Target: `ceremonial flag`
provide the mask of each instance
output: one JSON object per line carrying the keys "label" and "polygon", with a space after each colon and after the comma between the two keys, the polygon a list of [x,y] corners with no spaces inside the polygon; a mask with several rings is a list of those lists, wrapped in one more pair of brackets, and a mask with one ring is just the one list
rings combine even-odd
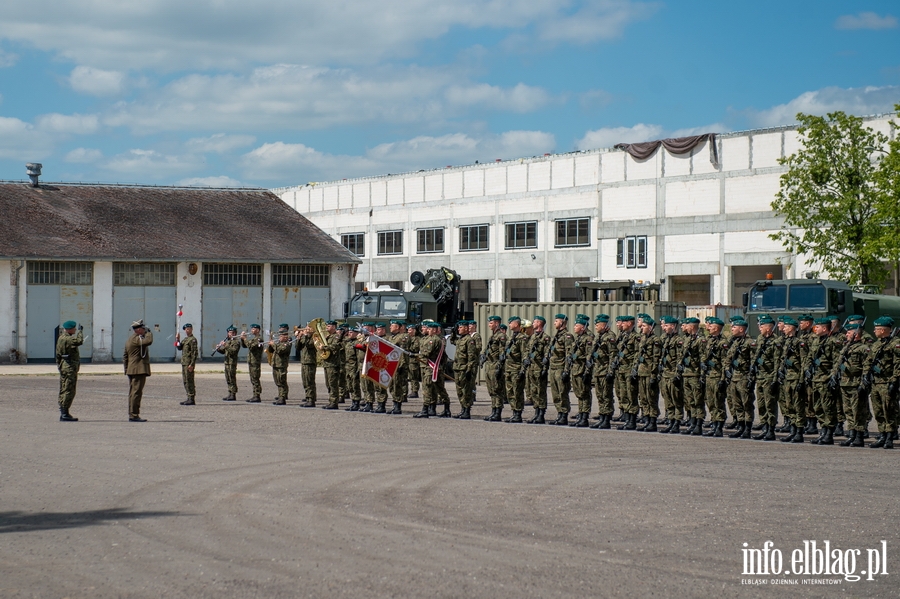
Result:
{"label": "ceremonial flag", "polygon": [[401,348],[375,335],[370,335],[365,342],[367,347],[362,369],[362,376],[387,389],[391,383],[401,357],[404,352]]}

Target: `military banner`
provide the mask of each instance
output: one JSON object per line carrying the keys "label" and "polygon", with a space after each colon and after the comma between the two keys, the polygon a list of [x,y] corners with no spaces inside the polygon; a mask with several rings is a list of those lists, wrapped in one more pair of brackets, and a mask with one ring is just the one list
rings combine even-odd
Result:
{"label": "military banner", "polygon": [[380,337],[371,334],[366,341],[367,347],[362,369],[362,376],[387,389],[390,385],[403,351],[402,349]]}

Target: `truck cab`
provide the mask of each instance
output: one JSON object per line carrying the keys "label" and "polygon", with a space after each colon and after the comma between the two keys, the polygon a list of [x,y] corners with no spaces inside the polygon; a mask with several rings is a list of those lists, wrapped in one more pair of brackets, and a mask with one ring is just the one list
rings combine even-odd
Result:
{"label": "truck cab", "polygon": [[347,322],[354,328],[364,321],[382,321],[386,323],[392,319],[401,319],[408,323],[419,324],[423,320],[437,318],[437,303],[432,294],[420,292],[404,292],[392,289],[377,289],[371,291],[365,290],[358,293],[349,301],[346,317]]}

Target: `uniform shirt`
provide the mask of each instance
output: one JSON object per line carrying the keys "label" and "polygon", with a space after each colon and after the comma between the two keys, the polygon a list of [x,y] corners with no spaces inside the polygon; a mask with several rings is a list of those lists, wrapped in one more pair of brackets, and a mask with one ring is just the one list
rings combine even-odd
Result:
{"label": "uniform shirt", "polygon": [[871,345],[860,339],[849,342],[836,360],[832,375],[836,375],[840,372],[840,383],[841,387],[855,387],[860,385],[864,366],[868,358],[871,351]]}
{"label": "uniform shirt", "polygon": [[275,341],[273,345],[273,356],[272,365],[273,369],[287,370],[289,363],[292,345],[291,341],[282,342],[280,341]]}
{"label": "uniform shirt", "polygon": [[618,369],[616,374],[620,376],[630,376],[631,371],[636,362],[638,350],[639,338],[634,329],[619,332],[616,347],[618,363]]}
{"label": "uniform shirt", "polygon": [[456,346],[456,350],[453,361],[453,368],[454,372],[465,372],[468,370],[471,358],[469,354],[469,335],[467,334],[450,340]]}
{"label": "uniform shirt", "polygon": [[609,367],[612,360],[612,356],[616,353],[616,334],[608,328],[598,335],[592,346],[593,372],[594,377],[606,377],[609,372]]}
{"label": "uniform shirt", "polygon": [[677,373],[677,367],[682,357],[683,349],[683,339],[677,332],[663,335],[661,343],[660,362],[662,366],[663,376],[667,378],[674,377]]}
{"label": "uniform shirt", "polygon": [[732,371],[732,376],[734,380],[742,380],[748,376],[751,364],[756,347],[755,341],[745,336],[738,337],[733,336],[727,353],[725,371]]}
{"label": "uniform shirt", "polygon": [[773,381],[776,375],[778,358],[781,351],[781,340],[773,335],[770,337],[766,337],[761,334],[757,338],[756,343],[757,349],[754,356],[755,364],[755,369],[757,380],[769,382]]}
{"label": "uniform shirt", "polygon": [[550,337],[543,331],[533,333],[530,337],[527,338],[524,344],[524,354],[525,358],[528,362],[528,367],[539,372],[544,369],[543,362],[547,355],[550,344]]}
{"label": "uniform shirt", "polygon": [[195,366],[199,351],[197,338],[192,335],[188,335],[176,344],[176,348],[182,352],[181,363],[184,366]]}
{"label": "uniform shirt", "polygon": [[[402,331],[390,336],[389,341],[398,347],[406,351],[410,351],[410,337],[406,332]],[[408,355],[405,353],[401,353],[398,363],[398,368],[407,368],[408,362]]]}
{"label": "uniform shirt", "polygon": [[556,332],[554,336],[548,351],[550,369],[563,369],[566,363],[567,358],[572,355],[575,343],[575,338],[567,329],[563,329]]}
{"label": "uniform shirt", "polygon": [[493,331],[488,341],[486,352],[487,352],[487,362],[494,364],[499,363],[500,355],[504,350],[507,340],[506,334],[503,330],[499,328]]}
{"label": "uniform shirt", "polygon": [[570,373],[571,376],[583,376],[585,372],[587,360],[592,351],[594,340],[594,335],[585,329],[580,335],[575,336],[575,341],[572,355],[573,357]]}
{"label": "uniform shirt", "polygon": [[262,336],[250,334],[243,338],[241,338],[241,345],[248,349],[247,363],[251,365],[261,365],[263,352],[264,340]]}
{"label": "uniform shirt", "polygon": [[636,364],[637,372],[638,376],[657,376],[657,370],[662,354],[662,343],[659,337],[651,331],[650,334],[641,334],[638,347],[638,352]]}
{"label": "uniform shirt", "polygon": [[809,358],[809,346],[805,338],[802,337],[796,336],[785,337],[781,349],[778,361],[778,368],[784,372],[784,381],[797,381],[803,376],[803,364],[807,362]]}
{"label": "uniform shirt", "polygon": [[834,358],[838,355],[835,344],[832,338],[825,336],[821,337],[815,336],[809,347],[809,353],[807,361],[804,364],[804,372],[812,368],[814,372],[813,377],[813,383],[826,383],[830,377],[833,368]]}
{"label": "uniform shirt", "polygon": [[83,331],[78,329],[74,335],[70,335],[63,329],[56,343],[56,361],[58,366],[61,366],[63,362],[74,368],[77,373],[80,367],[80,352],[79,348],[83,343]]}
{"label": "uniform shirt", "polygon": [[700,347],[701,357],[701,373],[705,369],[706,377],[719,378],[723,376],[725,365],[725,359],[731,342],[721,334],[713,336],[711,335],[703,339]]}
{"label": "uniform shirt", "polygon": [[329,357],[323,360],[323,365],[328,368],[339,367],[341,363],[342,349],[343,335],[339,332],[332,333],[326,333],[326,334],[323,340],[329,353]]}
{"label": "uniform shirt", "polygon": [[126,342],[123,357],[123,365],[125,370],[125,374],[130,376],[141,375],[150,376],[150,360],[148,346],[152,344],[153,340],[152,332],[146,331],[144,335],[140,336],[132,333]]}
{"label": "uniform shirt", "polygon": [[219,353],[224,354],[226,363],[236,362],[238,358],[238,354],[241,348],[241,341],[239,337],[233,337],[224,340],[223,344],[219,345],[216,350]]}
{"label": "uniform shirt", "polygon": [[875,382],[887,383],[896,380],[900,374],[900,339],[893,339],[889,338],[876,339],[863,367],[864,374],[871,374]]}
{"label": "uniform shirt", "polygon": [[311,334],[301,334],[296,341],[297,350],[301,364],[309,366],[317,365],[318,359],[318,354]]}

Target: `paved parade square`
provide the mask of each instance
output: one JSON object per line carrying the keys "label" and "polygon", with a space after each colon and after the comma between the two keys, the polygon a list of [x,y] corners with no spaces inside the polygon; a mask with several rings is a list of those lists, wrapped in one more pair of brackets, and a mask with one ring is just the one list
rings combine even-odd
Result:
{"label": "paved parade square", "polygon": [[[71,412],[80,422],[58,422],[58,377],[33,369],[0,378],[0,597],[710,597],[897,597],[898,593],[898,451],[859,449],[486,422],[491,407],[481,386],[471,421],[411,418],[422,404],[412,399],[399,416],[297,408],[302,395],[298,369],[292,365],[288,406],[272,406],[272,376],[264,370],[264,403],[247,405],[247,374],[240,373],[238,402],[223,402],[224,379],[213,364],[197,375],[197,406],[185,407],[180,375],[158,372],[147,381],[141,423],[127,422],[127,382],[121,374],[100,375],[100,365],[84,366]],[[745,575],[747,556],[766,556],[767,565],[789,568],[798,554],[807,568],[811,540],[834,551],[844,575]],[[886,560],[875,577],[864,573],[874,558]],[[319,371],[319,397],[327,397]]]}

